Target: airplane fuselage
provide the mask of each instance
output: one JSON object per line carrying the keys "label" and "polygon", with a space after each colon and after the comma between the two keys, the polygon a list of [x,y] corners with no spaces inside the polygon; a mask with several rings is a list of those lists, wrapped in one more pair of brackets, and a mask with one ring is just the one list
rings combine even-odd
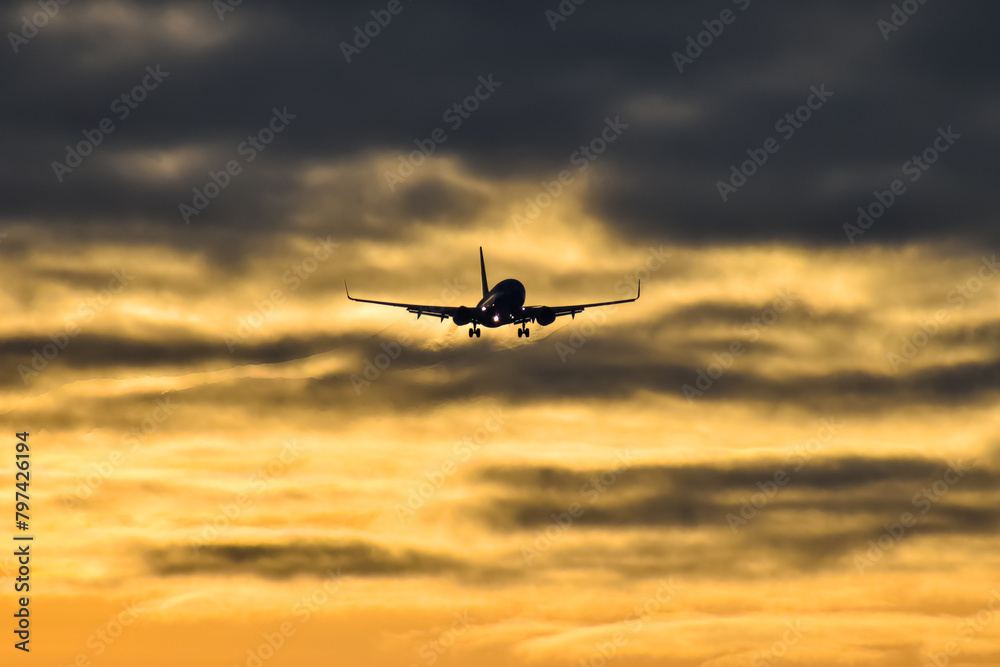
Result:
{"label": "airplane fuselage", "polygon": [[489,328],[494,328],[512,323],[521,314],[525,301],[525,289],[522,283],[515,279],[505,279],[496,284],[476,306],[474,320],[477,324]]}

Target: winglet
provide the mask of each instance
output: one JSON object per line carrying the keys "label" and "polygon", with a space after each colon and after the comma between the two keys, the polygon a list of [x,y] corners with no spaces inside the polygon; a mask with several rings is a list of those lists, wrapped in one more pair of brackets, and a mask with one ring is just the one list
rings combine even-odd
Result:
{"label": "winglet", "polygon": [[345,286],[345,292],[349,300],[355,300],[351,297],[350,296],[347,284],[345,278],[344,282]]}
{"label": "winglet", "polygon": [[[641,291],[641,279],[637,279],[637,294],[636,298],[638,301]],[[345,283],[345,288],[346,286],[346,281]]]}
{"label": "winglet", "polygon": [[488,296],[489,290],[486,273],[483,250],[480,246],[481,273],[482,285],[482,294],[484,299]]}

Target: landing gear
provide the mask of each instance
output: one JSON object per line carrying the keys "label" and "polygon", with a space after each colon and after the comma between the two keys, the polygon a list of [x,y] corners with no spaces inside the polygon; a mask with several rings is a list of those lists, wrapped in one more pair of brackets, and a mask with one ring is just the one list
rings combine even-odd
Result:
{"label": "landing gear", "polygon": [[518,329],[518,337],[529,337],[530,333],[528,328],[526,327],[522,327]]}
{"label": "landing gear", "polygon": [[470,338],[474,336],[474,334],[477,338],[481,336],[481,330],[473,327],[469,329],[469,336]]}

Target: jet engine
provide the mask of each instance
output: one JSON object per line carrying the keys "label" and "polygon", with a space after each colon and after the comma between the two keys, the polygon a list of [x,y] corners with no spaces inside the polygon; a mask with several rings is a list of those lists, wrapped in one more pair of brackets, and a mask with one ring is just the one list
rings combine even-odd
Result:
{"label": "jet engine", "polygon": [[455,325],[459,326],[463,326],[471,322],[473,317],[473,309],[463,306],[458,307],[452,318]]}
{"label": "jet engine", "polygon": [[547,326],[553,323],[556,317],[554,311],[548,307],[544,307],[539,309],[535,316],[535,321],[542,326]]}

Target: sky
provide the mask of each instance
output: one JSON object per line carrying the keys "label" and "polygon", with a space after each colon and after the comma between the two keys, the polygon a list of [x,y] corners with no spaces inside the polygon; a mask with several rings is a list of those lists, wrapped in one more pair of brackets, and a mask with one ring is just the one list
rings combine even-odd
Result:
{"label": "sky", "polygon": [[[396,0],[365,3],[80,0],[4,4],[0,193],[0,418],[9,444],[0,463],[5,484],[14,485],[17,433],[30,433],[29,529],[3,538],[30,533],[30,653],[15,649],[16,546],[1,550],[5,664],[274,666],[323,664],[643,667],[996,665],[1000,660],[1000,343],[997,211],[992,185],[1000,178],[997,7],[986,0],[812,3],[718,0],[702,3],[577,2],[429,3]],[[456,306],[479,301],[479,247],[491,282],[517,277],[534,306],[630,299],[642,284],[640,300],[534,326],[528,339],[506,326],[470,339],[464,326],[345,299],[344,282],[361,298]]]}

